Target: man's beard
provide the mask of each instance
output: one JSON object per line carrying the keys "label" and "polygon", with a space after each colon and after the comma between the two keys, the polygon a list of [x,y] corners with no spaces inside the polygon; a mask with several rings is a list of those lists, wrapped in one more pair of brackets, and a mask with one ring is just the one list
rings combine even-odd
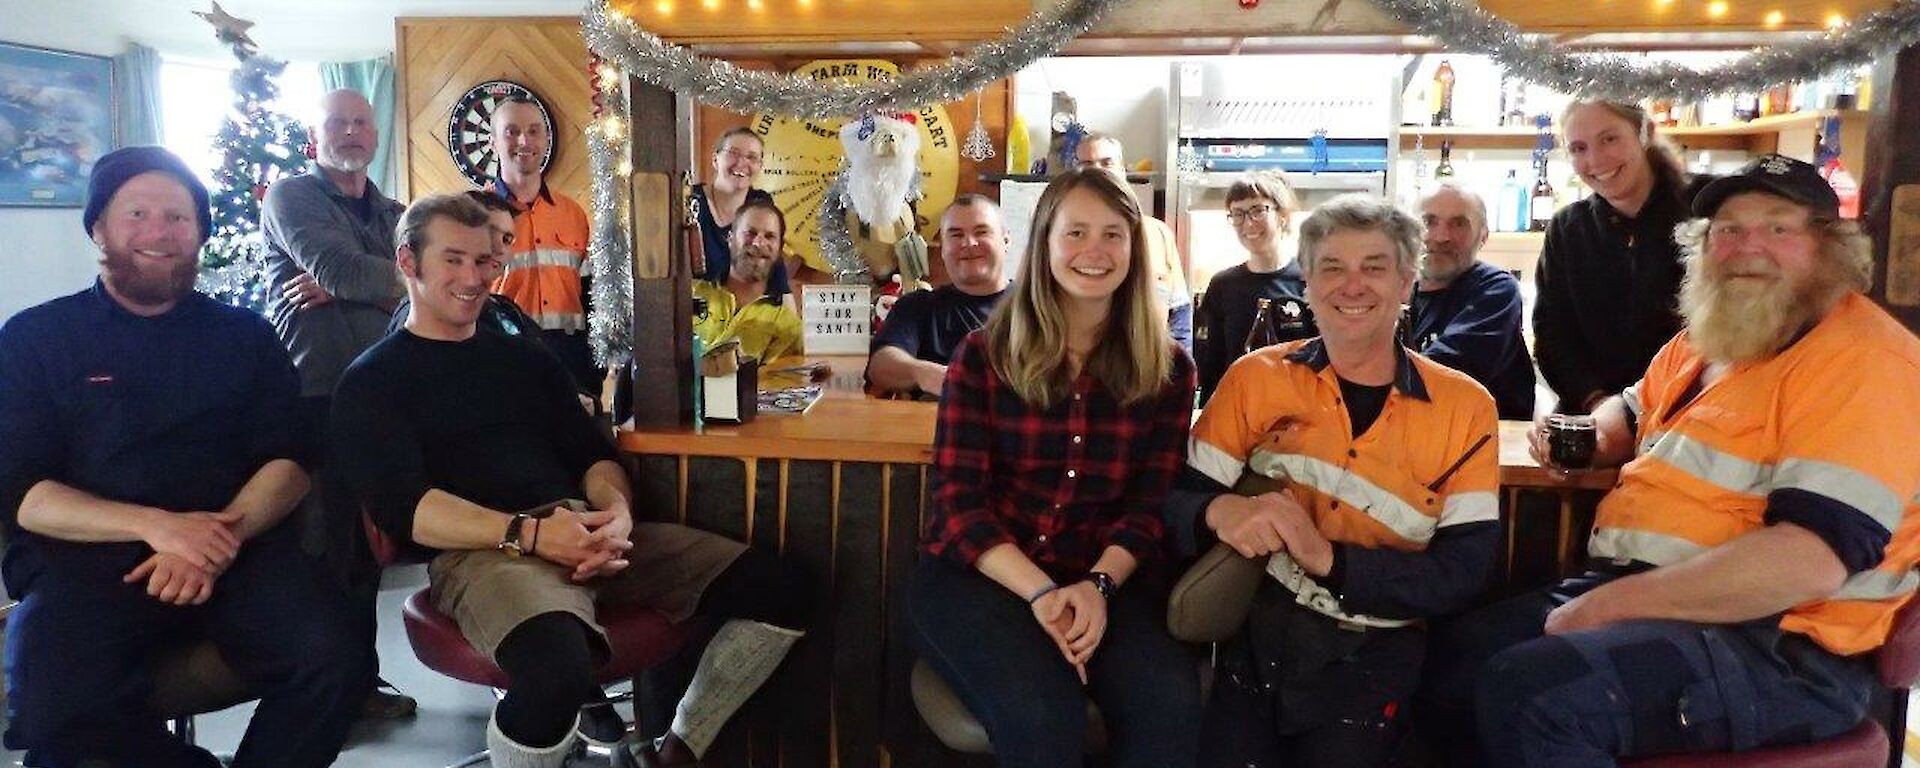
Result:
{"label": "man's beard", "polygon": [[100,261],[104,268],[103,279],[116,295],[137,305],[151,307],[164,305],[177,300],[192,290],[197,277],[198,261],[197,256],[177,260],[171,267],[164,270],[143,267],[137,262],[138,257],[128,252],[103,249]]}
{"label": "man's beard", "polygon": [[1798,281],[1734,279],[1727,276],[1728,266],[1711,266],[1703,255],[1696,253],[1689,255],[1678,301],[1692,345],[1710,360],[1731,363],[1747,362],[1770,356],[1785,348],[1804,329],[1823,315],[1853,287],[1841,270],[1826,264],[1824,257],[1812,273]]}
{"label": "man's beard", "polygon": [[762,260],[742,253],[736,275],[743,281],[751,283],[766,280],[771,274],[774,260]]}
{"label": "man's beard", "polygon": [[1450,283],[1468,270],[1473,262],[1473,257],[1444,252],[1450,257],[1442,268],[1441,262],[1432,259],[1433,251],[1429,251],[1428,258],[1421,264],[1420,277],[1424,283]]}
{"label": "man's beard", "polygon": [[365,171],[370,165],[371,158],[363,159],[348,158],[326,151],[321,151],[317,160],[318,164],[324,168],[342,173],[359,173]]}

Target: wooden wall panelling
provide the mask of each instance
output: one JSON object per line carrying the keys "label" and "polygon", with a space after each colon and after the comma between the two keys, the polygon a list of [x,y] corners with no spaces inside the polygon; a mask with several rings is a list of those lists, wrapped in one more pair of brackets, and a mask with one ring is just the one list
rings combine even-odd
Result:
{"label": "wooden wall panelling", "polygon": [[404,151],[398,153],[403,162],[404,196],[409,199],[432,193],[464,190],[472,186],[454,165],[445,145],[447,120],[454,102],[469,88],[488,79],[507,79],[529,87],[546,102],[554,120],[555,151],[546,179],[553,189],[583,202],[588,201],[590,185],[583,130],[591,118],[590,93],[586,71],[587,52],[576,18],[401,18],[396,23],[400,81],[398,96]]}

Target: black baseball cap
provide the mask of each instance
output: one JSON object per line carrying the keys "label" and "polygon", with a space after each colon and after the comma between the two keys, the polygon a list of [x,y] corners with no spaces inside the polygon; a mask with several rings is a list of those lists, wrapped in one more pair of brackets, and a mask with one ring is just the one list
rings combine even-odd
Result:
{"label": "black baseball cap", "polygon": [[1754,159],[1735,174],[1718,178],[1704,186],[1693,201],[1692,211],[1695,216],[1712,217],[1727,198],[1740,193],[1758,191],[1778,196],[1809,207],[1816,217],[1838,218],[1839,199],[1831,186],[1812,164],[1778,154],[1767,154]]}

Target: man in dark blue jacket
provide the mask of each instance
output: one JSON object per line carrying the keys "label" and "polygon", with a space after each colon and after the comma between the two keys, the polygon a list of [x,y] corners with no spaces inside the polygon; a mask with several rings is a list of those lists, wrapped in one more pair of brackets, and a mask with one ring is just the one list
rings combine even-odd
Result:
{"label": "man in dark blue jacket", "polygon": [[207,191],[178,158],[158,147],[131,147],[107,154],[94,166],[83,224],[100,251],[101,278],[89,289],[23,311],[0,328],[0,523],[5,526],[4,584],[20,604],[8,621],[5,658],[9,698],[6,747],[26,750],[26,764],[51,768],[220,768],[213,755],[172,737],[148,706],[154,658],[171,647],[207,639],[262,698],[232,764],[237,768],[320,768],[332,763],[372,681],[370,639],[282,521],[308,490],[306,440],[293,418],[300,388],[295,370],[271,327],[257,314],[218,303],[192,289],[210,218]]}
{"label": "man in dark blue jacket", "polygon": [[1477,194],[1451,184],[1444,184],[1421,200],[1420,211],[1426,232],[1418,288],[1411,302],[1410,321],[1406,326],[1407,345],[1437,362],[1460,371],[1482,384],[1493,395],[1501,419],[1531,420],[1533,416],[1535,371],[1522,334],[1523,306],[1519,280],[1506,271],[1477,260],[1477,253],[1489,238],[1485,203]]}

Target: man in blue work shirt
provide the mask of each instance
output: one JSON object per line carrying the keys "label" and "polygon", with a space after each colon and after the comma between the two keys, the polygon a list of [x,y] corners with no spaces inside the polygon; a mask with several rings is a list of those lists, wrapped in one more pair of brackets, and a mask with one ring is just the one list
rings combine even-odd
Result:
{"label": "man in blue work shirt", "polygon": [[25,750],[27,766],[66,767],[218,768],[213,755],[171,737],[148,706],[155,657],[184,643],[208,640],[262,698],[232,764],[238,768],[329,766],[340,748],[373,678],[367,646],[338,591],[330,589],[282,520],[308,490],[303,436],[294,423],[299,380],[271,327],[257,314],[223,305],[193,290],[201,245],[211,225],[207,191],[178,158],[158,147],[131,147],[108,154],[95,164],[82,223],[100,252],[101,277],[91,288],[21,312],[0,329],[0,521],[5,527],[4,585],[21,603],[8,620],[5,658],[10,708],[5,746]]}
{"label": "man in blue work shirt", "polygon": [[1431,359],[1466,374],[1480,383],[1494,396],[1500,419],[1532,420],[1534,396],[1534,367],[1522,334],[1523,302],[1518,279],[1506,271],[1476,259],[1488,236],[1485,202],[1477,194],[1451,184],[1443,184],[1420,201],[1420,214],[1426,231],[1418,287],[1412,298],[1406,345]]}

